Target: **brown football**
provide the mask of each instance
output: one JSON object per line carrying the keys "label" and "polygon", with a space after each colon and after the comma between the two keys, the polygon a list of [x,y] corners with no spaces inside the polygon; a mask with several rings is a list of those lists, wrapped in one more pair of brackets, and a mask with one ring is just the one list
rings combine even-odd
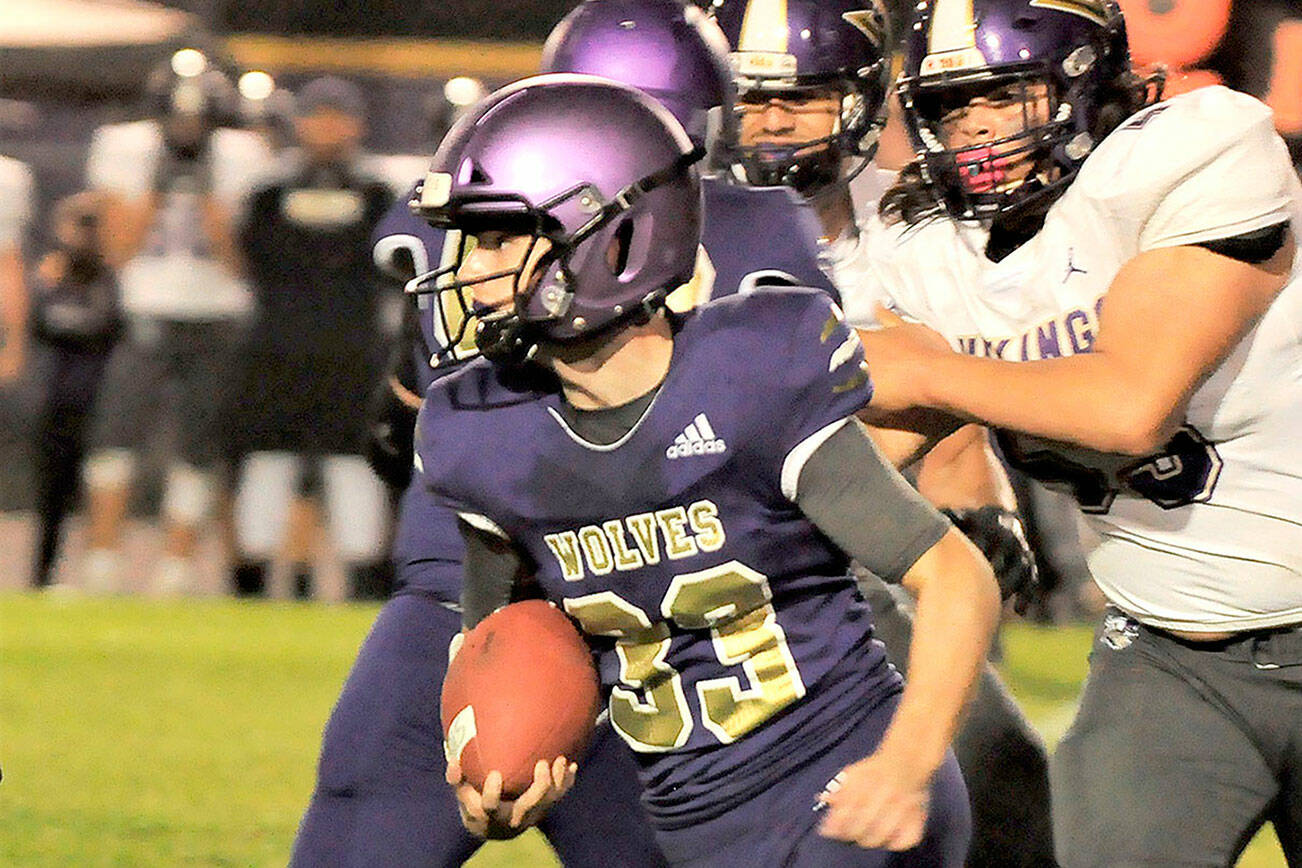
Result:
{"label": "brown football", "polygon": [[560,755],[578,762],[591,734],[599,708],[598,676],[588,647],[570,619],[553,605],[539,599],[512,603],[489,616],[467,633],[449,665],[442,688],[441,717],[448,757],[460,760],[464,778],[481,790],[487,773],[495,769],[503,775],[503,797],[511,799],[523,793],[533,781],[534,769],[539,758],[550,762]]}

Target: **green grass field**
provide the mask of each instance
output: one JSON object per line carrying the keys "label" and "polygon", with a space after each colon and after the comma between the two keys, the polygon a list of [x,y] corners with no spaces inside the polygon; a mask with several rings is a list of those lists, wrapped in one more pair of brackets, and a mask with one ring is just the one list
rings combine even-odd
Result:
{"label": "green grass field", "polygon": [[[221,600],[163,601],[0,594],[0,865],[33,868],[111,866],[284,866],[296,825],[310,791],[320,732],[357,648],[376,613],[374,607],[239,603]],[[1040,629],[1017,624],[1005,632],[1006,673],[1016,695],[1051,743],[1070,721],[1090,636],[1085,628]],[[515,842],[488,845],[470,864],[478,868],[557,865],[541,838],[532,832]],[[1264,834],[1249,849],[1239,865],[1261,868],[1284,865],[1276,843]]]}

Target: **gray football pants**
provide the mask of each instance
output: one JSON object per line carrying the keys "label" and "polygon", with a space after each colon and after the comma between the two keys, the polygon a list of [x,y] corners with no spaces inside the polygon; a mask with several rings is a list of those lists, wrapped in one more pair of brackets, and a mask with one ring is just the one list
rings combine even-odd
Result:
{"label": "gray football pants", "polygon": [[1113,609],[1096,634],[1078,716],[1058,748],[1051,765],[1055,830],[1059,859],[1064,866],[1231,865],[1265,819],[1273,821],[1291,866],[1302,865],[1302,628],[1253,633],[1222,642],[1193,644],[1143,626]]}
{"label": "gray football pants", "polygon": [[[966,864],[974,868],[1017,868],[1054,865],[1047,755],[1042,741],[1018,708],[993,667],[987,666],[952,746],[968,788],[972,808],[973,836]],[[872,609],[875,636],[885,644],[890,662],[907,675],[907,658],[912,636],[912,602],[899,586],[889,586],[871,574],[859,570],[856,577]]]}

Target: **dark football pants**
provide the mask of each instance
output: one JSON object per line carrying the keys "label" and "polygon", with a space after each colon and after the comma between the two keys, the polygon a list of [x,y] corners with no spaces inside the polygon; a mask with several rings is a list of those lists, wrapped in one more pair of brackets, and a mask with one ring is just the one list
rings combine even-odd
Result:
{"label": "dark football pants", "polygon": [[1056,751],[1052,764],[1055,833],[1063,866],[1231,865],[1265,819],[1273,822],[1291,866],[1302,865],[1302,629],[1255,633],[1224,642],[1193,644],[1147,628],[1113,610],[1094,638],[1089,673],[1077,717]]}
{"label": "dark football pants", "polygon": [[49,583],[61,540],[63,522],[74,501],[80,479],[80,465],[85,452],[87,424],[94,408],[99,387],[109,356],[106,350],[76,350],[35,342],[33,364],[37,381],[44,385],[37,416],[35,439],[35,502],[37,517],[37,544],[33,573],[33,585],[44,586]]}
{"label": "dark football pants", "polygon": [[146,319],[133,323],[127,338],[117,346],[104,377],[102,401],[95,418],[92,443],[99,448],[140,448],[147,437],[170,417],[175,418],[178,459],[196,468],[211,468],[221,457],[219,426],[229,393],[232,371],[239,353],[243,326],[238,320],[179,322]]}
{"label": "dark football pants", "polygon": [[[976,868],[1016,868],[1054,865],[1047,754],[1042,741],[1028,722],[992,667],[987,666],[952,745],[971,798],[973,833],[967,864]],[[907,596],[898,586],[888,586],[875,576],[861,571],[858,575],[860,587],[872,609],[875,636],[885,644],[890,661],[907,677],[907,658],[912,636],[912,610],[896,594]]]}
{"label": "dark football pants", "polygon": [[[361,650],[325,730],[316,789],[297,836],[290,865],[301,867],[334,866],[341,868],[418,868],[461,865],[483,843],[463,829],[451,788],[446,784],[439,702],[450,640],[461,629],[460,617],[427,594],[401,593],[384,606]],[[664,866],[638,799],[641,792],[634,758],[608,725],[601,725],[580,766],[575,788],[551,810],[539,826],[567,867]]]}
{"label": "dark football pants", "polygon": [[823,837],[817,830],[823,814],[814,809],[828,784],[840,770],[874,752],[898,705],[899,694],[894,692],[874,708],[833,747],[802,768],[717,817],[682,829],[657,832],[658,839],[673,864],[682,868],[906,868],[962,868],[971,832],[971,817],[961,773],[951,752],[934,778],[924,841],[915,848],[903,853],[867,849]]}

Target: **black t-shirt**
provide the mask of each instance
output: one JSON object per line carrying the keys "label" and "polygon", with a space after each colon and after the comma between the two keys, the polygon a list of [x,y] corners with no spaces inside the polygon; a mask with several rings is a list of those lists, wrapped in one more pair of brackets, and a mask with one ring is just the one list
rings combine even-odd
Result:
{"label": "black t-shirt", "polygon": [[371,261],[370,232],[394,199],[387,186],[348,167],[304,168],[255,192],[239,235],[257,305],[252,350],[304,356],[336,355],[375,345],[378,338],[378,314],[381,283]]}

